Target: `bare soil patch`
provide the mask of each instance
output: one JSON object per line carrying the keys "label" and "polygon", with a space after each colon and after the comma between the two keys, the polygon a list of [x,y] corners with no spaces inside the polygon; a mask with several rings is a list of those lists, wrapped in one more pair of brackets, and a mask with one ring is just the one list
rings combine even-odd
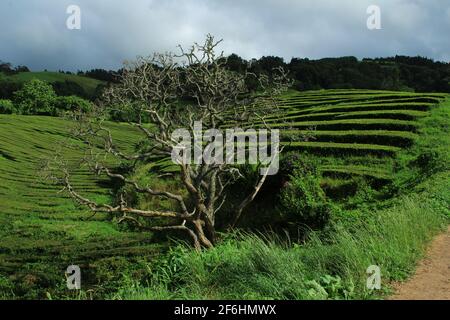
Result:
{"label": "bare soil patch", "polygon": [[414,275],[407,281],[403,283],[398,283],[394,284],[395,294],[388,299],[395,300],[450,300],[450,225],[446,232],[436,237],[432,242],[428,250],[425,258],[419,262],[418,266]]}

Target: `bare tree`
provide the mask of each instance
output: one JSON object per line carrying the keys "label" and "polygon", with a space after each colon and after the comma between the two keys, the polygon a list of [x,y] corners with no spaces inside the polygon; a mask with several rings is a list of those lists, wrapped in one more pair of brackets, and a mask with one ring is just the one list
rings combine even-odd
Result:
{"label": "bare tree", "polygon": [[[273,76],[259,76],[247,72],[242,74],[229,71],[226,67],[226,58],[215,50],[220,43],[209,34],[203,44],[196,43],[187,50],[179,46],[180,54],[156,54],[149,58],[138,58],[135,62],[126,63],[120,84],[108,88],[95,115],[79,115],[75,135],[89,148],[83,161],[98,175],[103,175],[120,181],[137,192],[153,197],[167,199],[174,203],[175,210],[145,210],[133,207],[126,202],[127,195],[122,191],[116,204],[100,204],[80,194],[72,185],[70,172],[63,158],[57,157],[51,166],[60,168],[63,173],[58,179],[73,199],[95,212],[107,212],[120,215],[119,221],[130,221],[144,228],[143,218],[167,218],[167,223],[148,228],[155,231],[184,230],[192,239],[196,248],[212,248],[216,240],[215,220],[225,201],[225,189],[239,174],[239,167],[226,163],[195,163],[177,162],[179,171],[172,176],[180,182],[184,192],[157,190],[148,185],[142,185],[125,173],[112,166],[108,158],[131,162],[144,162],[157,157],[170,157],[174,147],[180,141],[174,141],[172,134],[176,129],[185,128],[194,131],[194,122],[201,121],[204,128],[215,129],[237,126],[248,126],[255,122],[264,125],[268,111],[273,114],[276,102],[275,96],[287,87],[288,81],[284,70],[274,70]],[[128,152],[114,140],[104,116],[115,110],[128,115],[128,123],[137,128],[147,142],[134,153]],[[245,208],[252,202],[267,178],[267,173],[260,175],[250,193],[242,198],[242,202],[237,204],[230,225],[235,225]],[[246,82],[249,77],[253,77],[261,84],[258,93],[249,93]]]}

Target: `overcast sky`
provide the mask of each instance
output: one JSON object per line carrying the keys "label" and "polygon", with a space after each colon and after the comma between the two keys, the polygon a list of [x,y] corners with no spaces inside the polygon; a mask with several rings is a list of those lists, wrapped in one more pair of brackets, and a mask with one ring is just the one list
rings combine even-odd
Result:
{"label": "overcast sky", "polygon": [[[98,68],[118,69],[125,59],[131,59],[138,55],[147,55],[155,51],[175,50],[177,44],[187,45],[195,41],[201,41],[208,32],[224,40],[222,48],[227,53],[234,52],[246,58],[274,55],[282,56],[288,61],[293,57],[319,58],[349,55],[364,57],[391,56],[397,54],[426,56],[437,60],[450,61],[450,0],[193,0],[0,0],[0,60],[28,66],[33,70],[70,70]],[[66,12],[68,5],[78,5],[81,10],[81,30],[69,30],[66,26],[66,21],[69,16]],[[378,5],[381,10],[381,30],[369,30],[366,23],[369,16],[366,11],[369,5]]]}

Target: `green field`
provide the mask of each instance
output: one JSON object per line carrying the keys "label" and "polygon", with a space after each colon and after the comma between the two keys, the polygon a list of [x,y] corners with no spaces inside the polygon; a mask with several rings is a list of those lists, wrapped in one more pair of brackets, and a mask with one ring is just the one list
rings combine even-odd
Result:
{"label": "green field", "polygon": [[17,74],[10,76],[6,76],[0,73],[0,77],[8,79],[17,82],[22,83],[27,82],[33,79],[38,79],[49,83],[69,81],[74,82],[81,86],[85,90],[88,95],[92,96],[95,92],[97,86],[105,82],[94,79],[82,76],[71,74],[67,74],[55,72],[43,72],[21,72]]}
{"label": "green field", "polygon": [[[122,232],[105,216],[99,215],[90,219],[85,219],[91,215],[84,209],[76,207],[70,199],[58,193],[60,188],[38,178],[38,166],[41,160],[51,155],[64,143],[66,159],[77,160],[83,155],[81,146],[68,138],[67,130],[71,124],[67,121],[58,118],[31,116],[8,116],[0,115],[0,238],[0,274],[7,274],[12,276],[17,285],[19,293],[29,297],[42,296],[42,292],[37,293],[33,290],[50,284],[54,286],[56,280],[64,280],[61,276],[62,267],[76,261],[84,266],[113,257],[126,257],[151,255],[159,247],[155,244],[149,245],[151,238],[148,234]],[[95,178],[84,168],[77,168],[73,177],[75,185],[82,188],[84,193],[99,201],[111,199],[104,181]],[[137,140],[136,133],[124,125],[110,124],[116,138],[123,145]],[[68,148],[71,141],[73,146]]]}
{"label": "green field", "polygon": [[[0,297],[15,296],[29,298],[45,298],[47,293],[61,292],[65,287],[64,270],[68,265],[74,263],[91,270],[90,285],[94,288],[104,282],[114,281],[123,260],[132,261],[150,260],[166,248],[165,242],[156,241],[151,234],[123,230],[106,215],[100,215],[90,218],[87,210],[76,206],[53,185],[40,179],[38,173],[39,164],[42,159],[52,155],[63,143],[66,157],[74,162],[82,156],[83,147],[71,138],[67,130],[72,124],[66,120],[48,117],[0,115],[0,238]],[[361,178],[379,188],[391,182],[398,174],[399,155],[415,144],[421,133],[422,122],[447,96],[439,94],[423,94],[360,90],[325,90],[323,91],[297,92],[291,91],[280,99],[281,108],[270,118],[269,126],[281,129],[283,143],[288,150],[308,153],[317,160],[326,192],[331,196],[342,193],[342,189],[353,180]],[[74,185],[82,188],[84,193],[99,201],[108,201],[111,197],[107,181],[92,177],[86,168],[75,168]],[[62,77],[76,81],[92,91],[99,82],[88,78],[50,73],[22,73],[16,76],[21,82],[36,76],[45,81],[61,81]],[[137,132],[125,124],[109,123],[116,141],[126,148],[132,149],[139,140]],[[307,142],[302,138],[305,133],[313,137]],[[170,168],[163,160],[160,165]],[[337,201],[346,201],[344,196]]]}

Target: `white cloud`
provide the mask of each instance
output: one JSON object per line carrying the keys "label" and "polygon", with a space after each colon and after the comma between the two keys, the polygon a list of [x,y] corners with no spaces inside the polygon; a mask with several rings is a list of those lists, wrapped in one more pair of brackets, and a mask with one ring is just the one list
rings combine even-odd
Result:
{"label": "white cloud", "polygon": [[[211,33],[224,39],[223,49],[228,53],[235,52],[247,58],[270,54],[283,56],[288,60],[294,56],[316,58],[330,56],[353,55],[360,57],[369,56],[383,56],[399,54],[424,55],[439,59],[447,57],[450,50],[450,43],[447,38],[450,31],[450,3],[438,0],[339,0],[226,0],[135,0],[126,2],[118,0],[3,0],[0,4],[0,40],[2,44],[0,59],[30,66],[35,69],[81,69],[97,67],[118,68],[123,60],[157,51],[175,50],[177,43],[185,45],[202,40],[206,33]],[[82,30],[67,30],[64,22],[67,18],[66,9],[69,4],[79,5],[82,11]],[[366,26],[366,8],[372,4],[380,5],[382,13],[382,30],[368,30]]]}

